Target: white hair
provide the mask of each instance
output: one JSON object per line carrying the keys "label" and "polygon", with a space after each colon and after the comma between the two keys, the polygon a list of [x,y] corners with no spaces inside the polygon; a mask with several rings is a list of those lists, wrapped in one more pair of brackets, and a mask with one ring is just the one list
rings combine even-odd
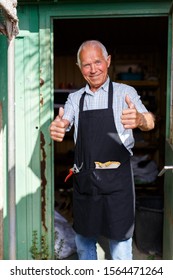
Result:
{"label": "white hair", "polygon": [[82,50],[86,47],[90,45],[97,47],[99,47],[102,51],[102,53],[106,60],[108,56],[108,53],[105,47],[100,41],[96,40],[89,40],[84,42],[83,42],[79,48],[77,54],[77,65],[81,68],[80,54]]}

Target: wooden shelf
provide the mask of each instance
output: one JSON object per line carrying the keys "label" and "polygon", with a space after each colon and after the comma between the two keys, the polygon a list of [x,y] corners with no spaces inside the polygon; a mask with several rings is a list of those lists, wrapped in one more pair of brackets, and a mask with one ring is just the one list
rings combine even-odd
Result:
{"label": "wooden shelf", "polygon": [[54,93],[71,93],[76,91],[79,89],[71,89],[65,88],[67,89],[54,89]]}
{"label": "wooden shelf", "polygon": [[159,85],[159,81],[153,80],[119,80],[115,81],[118,83],[122,83],[133,86],[140,87],[150,87],[155,88],[153,87],[157,88]]}

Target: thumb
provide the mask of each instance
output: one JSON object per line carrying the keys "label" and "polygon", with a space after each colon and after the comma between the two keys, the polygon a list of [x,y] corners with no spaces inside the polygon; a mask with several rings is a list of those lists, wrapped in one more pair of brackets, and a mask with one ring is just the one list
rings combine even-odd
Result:
{"label": "thumb", "polygon": [[59,116],[61,120],[64,114],[64,109],[65,108],[61,107],[59,109]]}
{"label": "thumb", "polygon": [[134,109],[135,107],[135,106],[131,101],[131,100],[127,94],[125,97],[125,101],[127,104],[129,109]]}
{"label": "thumb", "polygon": [[61,121],[64,114],[64,108],[62,107],[59,108],[59,113],[55,119],[57,121]]}

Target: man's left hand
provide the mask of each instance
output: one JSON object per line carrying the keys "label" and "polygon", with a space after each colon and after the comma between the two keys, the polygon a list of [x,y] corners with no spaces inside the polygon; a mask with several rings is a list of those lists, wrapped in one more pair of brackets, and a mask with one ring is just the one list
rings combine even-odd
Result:
{"label": "man's left hand", "polygon": [[125,100],[128,106],[128,108],[123,110],[122,113],[121,117],[121,121],[125,129],[133,129],[139,127],[139,128],[143,126],[145,121],[144,115],[136,110],[135,106],[131,101],[131,100],[128,95],[126,95]]}

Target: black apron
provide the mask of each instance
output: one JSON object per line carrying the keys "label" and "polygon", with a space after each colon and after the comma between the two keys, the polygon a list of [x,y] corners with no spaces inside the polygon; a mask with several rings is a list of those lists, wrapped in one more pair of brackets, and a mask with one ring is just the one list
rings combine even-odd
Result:
{"label": "black apron", "polygon": [[[108,108],[102,109],[83,111],[84,98],[86,93],[81,96],[79,107],[79,118],[77,138],[75,149],[75,155],[74,162],[77,167],[83,166],[79,173],[74,174],[73,179],[73,212],[74,222],[73,226],[75,231],[83,236],[90,237],[102,235],[110,239],[121,240],[125,240],[133,236],[134,224],[134,193],[132,175],[130,161],[130,154],[121,141],[117,131],[114,119],[112,106],[113,102],[113,86],[111,81],[109,85],[108,102]],[[122,164],[116,169],[95,169],[95,162],[106,162],[109,161],[118,161]]]}

